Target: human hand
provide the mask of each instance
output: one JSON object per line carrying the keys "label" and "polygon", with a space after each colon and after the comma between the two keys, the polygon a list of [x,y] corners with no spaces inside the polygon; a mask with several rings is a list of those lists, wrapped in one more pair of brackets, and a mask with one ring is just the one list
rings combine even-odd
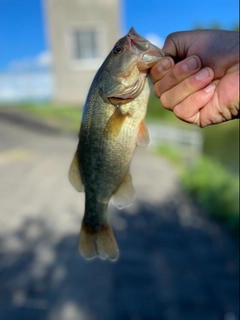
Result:
{"label": "human hand", "polygon": [[176,116],[184,121],[191,123],[195,123],[201,127],[222,122],[239,117],[239,58],[238,53],[239,45],[238,32],[217,30],[194,30],[196,31],[177,32],[169,35],[163,47],[164,51],[177,58],[183,60],[175,65],[172,58],[168,57],[164,58],[150,70],[150,75],[154,85],[155,94],[159,97],[162,104],[165,108],[173,111]]}

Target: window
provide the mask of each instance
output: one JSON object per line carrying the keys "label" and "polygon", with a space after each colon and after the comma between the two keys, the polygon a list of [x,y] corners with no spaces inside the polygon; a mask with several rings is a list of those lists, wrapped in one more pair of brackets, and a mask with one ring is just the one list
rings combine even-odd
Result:
{"label": "window", "polygon": [[99,33],[95,30],[93,30],[89,29],[91,30],[74,30],[72,34],[73,38],[73,59],[76,60],[84,60],[95,59],[100,58],[100,52],[98,44],[99,40]]}
{"label": "window", "polygon": [[92,70],[96,71],[101,65],[105,57],[108,53],[106,49],[108,43],[106,35],[107,33],[105,24],[101,22],[84,23],[74,24],[70,25],[67,29],[66,36],[66,49],[68,65],[71,70],[78,71],[87,70]]}

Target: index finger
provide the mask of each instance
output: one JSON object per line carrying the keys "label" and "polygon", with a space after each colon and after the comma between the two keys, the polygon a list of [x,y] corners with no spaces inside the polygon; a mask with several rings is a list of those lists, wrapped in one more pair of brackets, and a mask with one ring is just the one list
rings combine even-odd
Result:
{"label": "index finger", "polygon": [[153,83],[153,84],[163,78],[166,73],[174,66],[174,62],[172,58],[168,57],[164,57],[166,58],[161,59],[158,63],[151,68],[150,72],[150,76]]}
{"label": "index finger", "polygon": [[159,71],[159,64],[156,65],[154,71],[154,81],[155,79],[154,87],[154,91],[157,96],[160,97],[164,92],[169,90],[177,85],[185,79],[197,72],[201,67],[201,60],[196,56],[192,56],[178,63],[171,68],[167,71],[163,72]]}

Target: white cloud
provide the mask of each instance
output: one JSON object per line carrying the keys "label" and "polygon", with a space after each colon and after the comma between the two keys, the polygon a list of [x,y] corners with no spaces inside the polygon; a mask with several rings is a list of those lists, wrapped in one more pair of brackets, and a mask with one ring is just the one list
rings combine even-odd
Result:
{"label": "white cloud", "polygon": [[50,51],[44,51],[33,57],[26,57],[22,59],[16,60],[11,62],[8,67],[6,72],[0,74],[0,102],[2,103],[6,102],[35,100],[44,100],[51,99],[53,92],[53,76],[51,70],[52,57]]}
{"label": "white cloud", "polygon": [[44,51],[42,52],[36,56],[35,61],[38,66],[47,67],[51,67],[52,63],[52,53],[51,55],[50,51]]}
{"label": "white cloud", "polygon": [[155,45],[160,48],[162,48],[164,43],[164,39],[162,38],[158,35],[153,33],[150,33],[144,36],[144,37],[154,44]]}
{"label": "white cloud", "polygon": [[8,67],[9,72],[18,72],[33,71],[37,71],[46,70],[51,68],[52,61],[52,57],[50,52],[48,51],[44,51],[42,52],[41,52],[37,55],[33,57],[28,57],[28,56],[21,59],[15,60],[11,62],[10,63]]}
{"label": "white cloud", "polygon": [[29,101],[46,100],[51,99],[53,91],[53,78],[51,73],[47,72],[35,73],[30,72],[28,73],[4,73],[0,74],[0,103],[23,101]]}

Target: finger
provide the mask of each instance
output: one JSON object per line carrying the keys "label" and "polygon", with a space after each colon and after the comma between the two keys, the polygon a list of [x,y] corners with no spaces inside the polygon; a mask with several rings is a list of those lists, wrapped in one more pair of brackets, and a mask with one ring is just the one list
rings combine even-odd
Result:
{"label": "finger", "polygon": [[171,89],[163,93],[160,98],[162,104],[166,109],[173,110],[174,107],[179,104],[192,94],[206,87],[212,80],[214,76],[213,70],[209,68],[204,68],[195,74],[185,79],[177,85]]}
{"label": "finger", "polygon": [[[236,84],[238,80],[239,75],[236,74],[236,77],[226,79],[229,85],[228,90],[225,90],[224,100],[223,98],[222,91],[222,85],[221,81],[214,81],[215,86],[216,84],[216,89],[212,98],[205,107],[200,110],[200,126],[203,127],[208,126],[206,125],[221,123],[235,118],[239,118],[239,96],[237,88],[234,95],[234,85],[236,89]],[[228,95],[230,94],[230,100]],[[235,94],[235,100],[233,97]],[[235,82],[235,84],[230,82]],[[233,91],[230,90],[233,89]]]}
{"label": "finger", "polygon": [[162,77],[162,71],[158,69],[158,70],[154,69],[154,80],[157,81],[154,86],[155,95],[160,96],[166,91],[177,85],[182,81],[191,75],[197,72],[201,67],[201,62],[200,58],[196,56],[192,56],[192,57],[186,59],[178,63],[172,67],[169,72],[165,73]]}
{"label": "finger", "polygon": [[200,116],[201,112],[205,107],[211,100],[213,98],[216,87],[215,83],[211,83],[205,88],[194,93],[188,97],[182,102],[174,107],[173,110],[174,114],[180,119],[186,122],[190,123],[194,123],[198,125],[198,126],[202,126],[202,120]]}
{"label": "finger", "polygon": [[177,42],[174,39],[174,34],[169,34],[166,39],[164,44],[162,48],[163,51],[168,53],[174,56],[177,56],[178,55],[178,51],[179,51],[178,47],[175,42]]}
{"label": "finger", "polygon": [[[177,56],[182,59],[186,57],[187,56],[189,47],[190,47],[196,38],[199,32],[199,31],[180,31],[176,32],[175,32],[168,35],[164,44],[162,48],[162,50],[174,56]],[[201,33],[203,32],[202,30]]]}
{"label": "finger", "polygon": [[158,63],[151,68],[150,72],[150,76],[153,83],[162,79],[169,70],[171,68],[174,66],[174,62],[172,58],[168,57],[161,59]]}

